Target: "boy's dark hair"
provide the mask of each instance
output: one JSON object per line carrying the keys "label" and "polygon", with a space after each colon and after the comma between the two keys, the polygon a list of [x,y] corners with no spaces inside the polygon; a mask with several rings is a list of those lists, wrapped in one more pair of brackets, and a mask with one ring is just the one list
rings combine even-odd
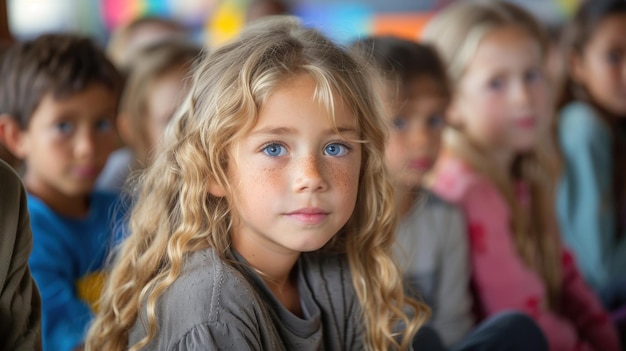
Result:
{"label": "boy's dark hair", "polygon": [[122,89],[123,80],[121,75],[99,47],[91,40],[87,38],[68,34],[47,34],[26,42],[15,44],[7,51],[2,61],[0,72],[3,82],[0,91],[0,114],[7,114],[17,121],[22,129],[26,129],[34,112],[45,95],[49,93],[56,99],[62,99],[86,89],[89,85],[95,83],[103,85],[118,97]]}
{"label": "boy's dark hair", "polygon": [[391,36],[374,36],[365,38],[355,41],[351,46],[351,50],[356,52],[371,61],[383,75],[387,79],[397,82],[400,87],[404,87],[411,83],[414,79],[426,77],[434,79],[441,84],[442,94],[449,95],[449,84],[445,68],[434,48],[429,45],[403,39]]}

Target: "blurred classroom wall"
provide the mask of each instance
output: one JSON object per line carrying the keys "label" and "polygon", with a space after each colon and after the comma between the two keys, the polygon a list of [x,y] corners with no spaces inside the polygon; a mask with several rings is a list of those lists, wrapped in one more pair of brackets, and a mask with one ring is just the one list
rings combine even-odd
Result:
{"label": "blurred classroom wall", "polygon": [[[188,26],[200,41],[216,46],[240,32],[245,22],[245,10],[251,0],[6,0],[9,26],[14,36],[19,40],[33,37],[46,32],[72,31],[88,35],[105,44],[111,30],[117,26],[138,17],[149,15],[176,19]],[[363,35],[374,34],[394,34],[413,39],[433,13],[453,0],[287,0],[287,4],[293,13],[301,18],[305,24],[318,28],[337,41],[345,43]],[[556,24],[568,18],[581,0],[509,0],[529,9],[545,23]]]}

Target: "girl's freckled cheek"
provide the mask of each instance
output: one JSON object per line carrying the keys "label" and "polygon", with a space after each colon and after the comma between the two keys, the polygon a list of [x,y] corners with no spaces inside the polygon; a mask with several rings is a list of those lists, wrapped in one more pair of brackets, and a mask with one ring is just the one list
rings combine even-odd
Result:
{"label": "girl's freckled cheek", "polygon": [[333,183],[339,188],[354,191],[356,191],[358,187],[358,179],[359,169],[355,170],[350,168],[344,167],[328,167],[327,173],[331,178]]}
{"label": "girl's freckled cheek", "polygon": [[262,177],[261,181],[269,185],[274,186],[278,185],[280,181],[280,176],[279,178],[280,173],[278,169],[274,167],[270,167],[262,169]]}

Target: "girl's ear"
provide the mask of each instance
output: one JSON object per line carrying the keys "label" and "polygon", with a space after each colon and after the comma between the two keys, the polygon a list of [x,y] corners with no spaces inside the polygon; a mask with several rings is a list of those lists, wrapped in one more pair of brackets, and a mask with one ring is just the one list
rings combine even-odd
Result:
{"label": "girl's ear", "polygon": [[17,121],[16,121],[9,115],[3,113],[0,117],[0,140],[11,153],[20,159],[24,159],[27,154],[26,142],[23,141],[26,137],[26,132],[22,130]]}
{"label": "girl's ear", "polygon": [[212,179],[208,181],[207,188],[208,192],[212,195],[216,197],[224,197],[228,194],[227,193],[224,187]]}

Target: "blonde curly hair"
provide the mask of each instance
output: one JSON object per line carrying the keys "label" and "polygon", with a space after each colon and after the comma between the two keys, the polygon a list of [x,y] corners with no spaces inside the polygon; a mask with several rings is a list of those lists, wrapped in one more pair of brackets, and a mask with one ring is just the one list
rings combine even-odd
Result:
{"label": "blonde curly hair", "polygon": [[[207,189],[207,183],[213,182],[232,194],[226,172],[231,145],[255,125],[260,107],[280,84],[297,75],[308,74],[317,84],[316,95],[329,111],[333,110],[333,96],[339,96],[355,114],[362,144],[362,161],[357,203],[352,215],[344,227],[323,249],[347,254],[356,293],[361,304],[366,330],[366,342],[370,350],[409,349],[414,334],[429,314],[427,307],[405,296],[399,271],[391,256],[391,247],[394,240],[395,220],[392,188],[384,169],[384,144],[386,135],[380,104],[369,83],[369,69],[315,30],[303,28],[294,18],[273,18],[249,27],[235,41],[217,49],[199,63],[194,74],[191,92],[167,131],[162,152],[140,178],[136,204],[130,219],[130,234],[121,247],[100,303],[100,311],[89,331],[86,343],[87,350],[138,350],[157,334],[156,306],[158,299],[180,274],[185,257],[191,252],[211,247],[225,260],[231,243],[229,231],[232,224],[231,206],[228,199],[212,196]],[[148,335],[135,345],[128,345],[128,331],[136,322],[140,308],[144,308],[148,321]],[[411,317],[405,313],[407,306],[412,308]]]}

